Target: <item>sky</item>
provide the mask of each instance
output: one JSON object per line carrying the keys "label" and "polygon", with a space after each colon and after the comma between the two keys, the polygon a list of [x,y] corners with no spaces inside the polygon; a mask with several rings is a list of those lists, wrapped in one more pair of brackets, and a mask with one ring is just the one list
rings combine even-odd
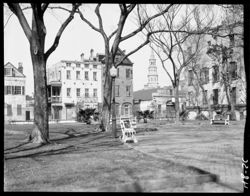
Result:
{"label": "sky", "polygon": [[[92,29],[76,15],[72,22],[67,27],[63,33],[58,47],[50,56],[47,62],[48,65],[57,63],[61,60],[80,60],[80,54],[84,53],[85,58],[89,58],[90,50],[94,48],[94,54],[99,53],[104,53],[104,41],[100,34]],[[33,71],[28,41],[16,16],[13,15],[4,28],[4,64],[9,62],[17,67],[19,62],[23,62],[23,71],[26,78],[26,94],[32,95],[34,91]],[[133,85],[134,91],[142,89],[147,82],[147,76],[148,72],[149,60],[151,54],[151,50],[149,46],[144,46],[143,48],[129,57],[129,58],[133,63]],[[47,33],[46,38],[45,49],[48,49],[52,44],[55,36],[63,20],[68,13],[61,11],[55,11],[47,10],[45,17],[45,22]],[[111,32],[115,28],[118,23],[118,14],[119,9],[118,5],[108,4],[101,6],[101,14],[103,18],[104,28],[107,32]],[[142,36],[137,36],[121,44],[120,43],[120,48],[128,52],[136,48],[139,44],[143,42]],[[163,68],[161,67],[159,59],[158,60],[155,54],[158,74],[159,75],[158,80],[160,86],[170,85],[170,81]],[[91,14],[90,10],[92,6],[89,4],[82,8],[81,9],[86,17],[90,19],[93,23],[97,25],[96,16]],[[132,31],[136,28],[133,21],[132,15],[127,21],[124,30],[124,35]],[[26,9],[25,13],[29,24],[31,23],[31,11]],[[10,11],[4,13],[4,25],[8,18]]]}

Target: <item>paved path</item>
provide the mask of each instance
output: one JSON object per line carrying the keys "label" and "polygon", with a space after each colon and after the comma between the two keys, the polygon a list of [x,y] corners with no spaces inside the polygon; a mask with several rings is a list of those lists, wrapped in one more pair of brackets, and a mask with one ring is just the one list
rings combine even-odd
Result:
{"label": "paved path", "polygon": [[[135,149],[153,156],[156,158],[162,158],[193,167],[215,174],[220,178],[217,186],[220,185],[221,189],[215,189],[221,192],[242,192],[243,190],[241,179],[242,166],[241,166],[243,154],[243,144],[244,128],[245,122],[241,121],[242,122],[235,122],[228,126],[222,125],[210,125],[207,121],[199,125],[190,123],[177,126],[176,124],[155,125],[159,131],[142,133],[138,132],[137,136],[139,143],[130,145]],[[208,185],[205,191],[216,191],[212,189],[216,185]],[[152,124],[148,126],[155,127]],[[145,125],[142,124],[138,126],[145,126]]]}

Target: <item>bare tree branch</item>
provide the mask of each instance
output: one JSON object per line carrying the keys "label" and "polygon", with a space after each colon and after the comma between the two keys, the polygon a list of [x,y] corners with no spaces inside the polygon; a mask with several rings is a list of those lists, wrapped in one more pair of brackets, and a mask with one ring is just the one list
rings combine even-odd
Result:
{"label": "bare tree branch", "polygon": [[116,30],[112,32],[108,38],[109,41],[115,34],[116,34],[118,29],[116,29]]}
{"label": "bare tree branch", "polygon": [[49,3],[43,3],[41,9],[42,9],[42,13],[44,13],[45,12],[49,5]]}
{"label": "bare tree branch", "polygon": [[168,12],[168,11],[172,5],[171,3],[165,10],[161,12],[150,17],[144,22],[143,22],[141,26],[134,31],[127,35],[123,37],[121,37],[121,42],[135,35],[143,30],[149,22],[155,18],[164,14],[167,12]]}
{"label": "bare tree branch", "polygon": [[85,18],[80,10],[78,9],[77,13],[79,13],[81,19],[86,23],[94,30],[100,33],[101,33],[101,30],[93,25],[90,21]]}
{"label": "bare tree branch", "polygon": [[70,14],[66,20],[64,22],[59,29],[52,45],[47,51],[45,54],[45,59],[48,59],[49,55],[56,49],[59,43],[59,41],[63,32],[67,26],[72,20],[74,17],[74,15],[76,11],[80,5],[81,4],[76,4],[72,5],[72,10]]}
{"label": "bare tree branch", "polygon": [[27,21],[27,20],[24,15],[21,8],[19,7],[21,6],[17,3],[7,3],[10,9],[17,17],[21,25],[26,36],[30,43],[31,41],[31,29]]}

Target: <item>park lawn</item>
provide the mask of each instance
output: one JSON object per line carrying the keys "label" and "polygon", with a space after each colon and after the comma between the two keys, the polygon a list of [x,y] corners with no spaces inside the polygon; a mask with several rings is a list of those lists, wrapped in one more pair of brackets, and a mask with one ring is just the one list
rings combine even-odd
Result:
{"label": "park lawn", "polygon": [[[132,186],[128,186],[123,184],[132,184],[136,182],[150,180],[165,180],[165,186],[173,187],[178,186],[175,182],[195,176],[196,172],[181,165],[176,164],[170,161],[157,159],[134,150],[123,144],[117,139],[112,138],[110,133],[95,133],[96,125],[85,125],[78,123],[74,124],[56,124],[50,125],[50,138],[53,143],[49,145],[40,146],[22,145],[26,140],[29,132],[32,130],[32,125],[19,125],[5,126],[4,143],[4,156],[5,160],[4,165],[4,191],[11,191],[82,191],[134,191],[132,189],[139,191],[154,191],[148,184]],[[184,183],[179,183],[180,187]],[[114,189],[114,186],[119,188]]]}

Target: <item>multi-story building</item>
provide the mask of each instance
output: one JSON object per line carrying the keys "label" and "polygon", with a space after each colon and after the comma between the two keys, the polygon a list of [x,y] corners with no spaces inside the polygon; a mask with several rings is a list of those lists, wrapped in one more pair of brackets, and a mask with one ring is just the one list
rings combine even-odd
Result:
{"label": "multi-story building", "polygon": [[[228,99],[230,95],[226,93],[225,88],[224,82],[229,83],[232,93],[231,98],[236,110],[236,120],[243,119],[246,113],[246,83],[244,67],[243,49],[238,42],[243,40],[237,40],[232,36],[228,39],[217,37],[219,38],[213,40],[211,36],[206,36],[205,39],[207,47],[205,47],[203,53],[202,58],[197,62],[199,68],[195,73],[190,66],[184,71],[183,75],[188,81],[186,85],[187,93],[187,108],[194,111],[198,107],[207,117],[212,110],[214,116],[216,108],[221,108],[226,111],[228,108]],[[225,46],[230,54],[227,59],[227,62],[222,65],[223,55],[218,55],[220,60],[208,57],[207,51],[216,44]],[[199,86],[199,81],[203,88],[203,89]],[[227,76],[228,80],[222,78]]]}
{"label": "multi-story building", "polygon": [[[117,75],[115,79],[115,95],[116,109],[116,113],[117,117],[124,116],[132,116],[133,114],[132,105],[133,107],[133,64],[130,60],[129,58],[125,58],[122,63],[122,64],[118,66],[117,71]],[[121,57],[125,56],[125,52],[120,49],[118,49],[117,55],[115,58],[115,62],[117,62]],[[104,55],[102,54],[98,54],[98,59],[102,62],[104,67]]]}
{"label": "multi-story building", "polygon": [[4,101],[5,121],[24,121],[25,119],[26,100],[25,95],[25,89],[26,77],[23,73],[23,67],[21,61],[18,65],[18,69],[12,64],[9,61],[4,67],[4,95],[5,93]]}
{"label": "multi-story building", "polygon": [[93,54],[93,48],[90,52],[90,56],[88,59],[84,59],[84,54],[81,54],[81,60],[79,61],[62,60],[56,64],[48,66],[47,71],[48,92],[49,96],[48,103],[49,101],[50,115],[50,119],[71,120],[76,120],[76,114],[78,109],[93,108],[98,108],[98,104],[102,102],[102,65]]}

